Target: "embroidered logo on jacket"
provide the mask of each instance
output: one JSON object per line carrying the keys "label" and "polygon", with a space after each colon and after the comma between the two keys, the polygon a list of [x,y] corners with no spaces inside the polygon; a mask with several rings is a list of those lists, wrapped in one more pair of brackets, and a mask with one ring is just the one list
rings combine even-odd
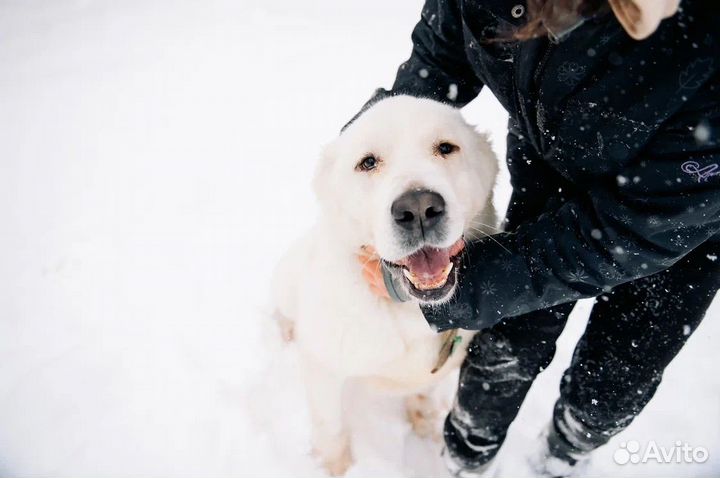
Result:
{"label": "embroidered logo on jacket", "polygon": [[686,161],[681,166],[682,171],[690,175],[695,177],[698,182],[702,182],[705,181],[711,177],[720,175],[720,167],[715,163],[705,166],[701,168],[699,163],[692,161]]}

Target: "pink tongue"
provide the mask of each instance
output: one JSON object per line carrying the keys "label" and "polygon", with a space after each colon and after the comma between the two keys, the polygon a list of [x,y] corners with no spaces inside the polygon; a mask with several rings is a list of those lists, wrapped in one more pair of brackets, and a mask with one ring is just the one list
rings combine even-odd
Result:
{"label": "pink tongue", "polygon": [[407,258],[403,261],[412,274],[418,277],[428,276],[433,277],[440,275],[450,261],[449,249],[423,248]]}

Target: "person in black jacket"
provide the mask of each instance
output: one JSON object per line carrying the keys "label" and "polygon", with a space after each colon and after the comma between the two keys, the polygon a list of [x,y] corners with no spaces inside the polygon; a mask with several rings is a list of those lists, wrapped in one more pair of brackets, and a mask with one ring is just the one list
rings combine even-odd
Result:
{"label": "person in black jacket", "polygon": [[[487,86],[509,113],[507,160],[513,190],[504,232],[468,245],[455,298],[441,306],[421,306],[428,322],[439,331],[458,327],[478,330],[461,371],[456,402],[444,425],[448,465],[459,475],[485,470],[498,450],[534,378],[551,362],[557,339],[577,299],[597,297],[591,316],[563,379],[552,422],[547,431],[542,473],[564,476],[590,452],[627,427],[654,395],[665,369],[700,322],[720,286],[720,63],[717,18],[720,8],[714,0],[684,0],[678,10],[677,0],[528,0],[427,0],[412,36],[414,45],[410,59],[400,66],[392,91],[379,90],[377,98],[400,93],[428,97],[462,107]],[[554,457],[568,469],[548,471]]]}

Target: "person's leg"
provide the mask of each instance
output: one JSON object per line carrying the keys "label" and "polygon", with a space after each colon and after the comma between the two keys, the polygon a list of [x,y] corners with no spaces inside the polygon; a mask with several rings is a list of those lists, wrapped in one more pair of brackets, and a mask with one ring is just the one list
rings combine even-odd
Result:
{"label": "person's leg", "polygon": [[561,395],[555,406],[553,424],[550,430],[550,454],[560,457],[565,455],[578,457],[602,445],[629,425],[651,399],[661,381],[664,369],[677,354],[701,321],[720,286],[720,244],[708,242],[696,249],[666,271],[618,287],[597,299],[586,330],[578,344],[571,365],[565,373],[561,385]]}
{"label": "person's leg", "polygon": [[494,457],[505,437],[508,427],[515,417],[534,379],[551,361],[555,352],[555,343],[563,328],[574,303],[506,319],[491,328],[478,333],[470,344],[467,357],[462,365],[456,401],[445,422],[444,436],[451,463],[458,469],[473,470],[482,467]]}

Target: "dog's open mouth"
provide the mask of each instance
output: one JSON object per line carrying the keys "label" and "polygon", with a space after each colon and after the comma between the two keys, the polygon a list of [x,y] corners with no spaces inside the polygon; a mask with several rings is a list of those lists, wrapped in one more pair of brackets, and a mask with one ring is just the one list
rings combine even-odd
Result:
{"label": "dog's open mouth", "polygon": [[427,246],[398,261],[387,264],[392,268],[400,271],[409,293],[420,300],[427,301],[443,300],[452,290],[456,282],[456,272],[460,257],[465,245],[464,240],[461,238],[448,248],[443,249]]}

